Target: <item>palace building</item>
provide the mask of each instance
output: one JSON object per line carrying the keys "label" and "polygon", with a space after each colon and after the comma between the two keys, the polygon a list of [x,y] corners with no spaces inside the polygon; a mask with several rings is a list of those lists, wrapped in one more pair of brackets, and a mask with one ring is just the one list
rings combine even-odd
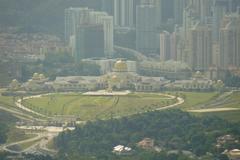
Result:
{"label": "palace building", "polygon": [[161,91],[161,87],[171,82],[161,77],[153,77],[139,76],[136,72],[132,72],[128,70],[128,66],[126,62],[122,60],[119,60],[115,62],[113,69],[109,72],[101,76],[76,76],[58,77],[53,81],[49,81],[43,76],[45,75],[35,73],[31,79],[20,87],[22,90],[29,91],[40,91],[44,89],[48,91],[61,92],[75,91],[76,92],[85,91],[106,90],[110,92],[114,91],[123,90],[141,91],[148,92]]}

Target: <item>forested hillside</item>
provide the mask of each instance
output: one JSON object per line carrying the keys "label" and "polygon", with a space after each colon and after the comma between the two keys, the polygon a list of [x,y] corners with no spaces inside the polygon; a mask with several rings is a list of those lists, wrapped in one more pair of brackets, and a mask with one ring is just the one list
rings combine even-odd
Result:
{"label": "forested hillside", "polygon": [[[216,149],[216,141],[217,137],[229,134],[236,136],[240,135],[240,128],[238,125],[229,123],[226,121],[213,117],[197,118],[187,113],[177,110],[170,110],[170,111],[147,113],[142,115],[138,115],[127,118],[104,121],[90,122],[83,127],[78,127],[75,131],[62,133],[56,140],[56,144],[60,150],[60,158],[65,159],[67,155],[71,160],[84,159],[145,159],[156,159],[163,160],[174,159],[166,153],[173,150],[181,151],[185,150],[191,152],[198,157],[203,156],[210,152],[216,157],[223,156],[221,153],[226,148]],[[144,151],[136,147],[136,143],[147,137],[155,140],[155,145],[161,148],[162,152],[158,153],[150,151]],[[119,144],[133,148],[134,154],[126,157],[118,156],[112,153],[113,147]],[[175,155],[175,159],[183,159],[182,155]],[[240,145],[236,144],[227,149],[232,149],[231,147],[240,147]],[[185,157],[184,160],[189,159]]]}

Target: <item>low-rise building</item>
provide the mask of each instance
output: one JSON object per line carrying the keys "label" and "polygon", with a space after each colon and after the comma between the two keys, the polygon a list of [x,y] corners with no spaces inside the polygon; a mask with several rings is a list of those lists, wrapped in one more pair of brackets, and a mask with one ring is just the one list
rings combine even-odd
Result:
{"label": "low-rise building", "polygon": [[232,150],[227,153],[227,154],[230,160],[240,160],[240,150],[238,149],[234,149]]}
{"label": "low-rise building", "polygon": [[118,145],[114,147],[112,152],[119,155],[128,154],[130,154],[132,150],[130,147],[126,147],[122,145]]}
{"label": "low-rise building", "polygon": [[55,81],[50,81],[42,74],[35,73],[32,78],[27,82],[23,83],[21,87],[26,91],[51,91],[60,92],[77,91],[75,92],[84,91],[89,91],[107,89],[108,91],[119,90],[145,91],[149,92],[158,91],[166,84],[171,82],[161,77],[151,77],[139,76],[136,72],[128,71],[128,66],[126,62],[119,59],[114,65],[112,71],[105,74],[101,76],[76,76],[56,77]]}
{"label": "low-rise building", "polygon": [[154,147],[154,140],[150,138],[144,138],[143,140],[137,143],[137,146],[143,149],[153,149]]}
{"label": "low-rise building", "polygon": [[224,85],[222,81],[213,81],[208,78],[201,73],[202,72],[197,71],[193,76],[192,78],[185,80],[177,80],[171,83],[166,85],[165,88],[165,89],[170,90],[189,91],[210,91],[218,89],[220,89],[225,86]]}

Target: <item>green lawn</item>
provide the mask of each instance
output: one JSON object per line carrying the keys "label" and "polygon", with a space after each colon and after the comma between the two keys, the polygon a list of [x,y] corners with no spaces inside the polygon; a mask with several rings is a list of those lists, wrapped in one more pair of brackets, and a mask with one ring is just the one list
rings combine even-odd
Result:
{"label": "green lawn", "polygon": [[[14,98],[11,96],[1,96],[0,94],[0,104],[7,106],[15,106]],[[18,99],[16,98],[15,98],[16,100]]]}
{"label": "green lawn", "polygon": [[79,94],[60,94],[44,96],[40,98],[30,99],[24,101],[24,104],[30,108],[44,114],[48,114],[52,115],[55,114],[62,115],[60,114],[67,115],[77,115],[83,120],[91,120],[97,118],[102,118],[100,119],[109,118],[111,115],[118,116],[128,115],[154,109],[168,105],[173,104],[176,100],[170,100],[166,97],[162,95],[151,93],[133,93],[125,96],[87,96]]}
{"label": "green lawn", "polygon": [[11,127],[8,133],[8,136],[7,143],[17,142],[20,141],[32,138],[36,136],[35,134],[25,134],[25,131],[20,129],[14,128],[16,127]]}
{"label": "green lawn", "polygon": [[20,150],[24,150],[28,148],[41,141],[41,139],[38,139],[33,141],[20,144],[19,143],[19,147],[22,149]]}
{"label": "green lawn", "polygon": [[[217,97],[218,95],[218,93],[216,92],[178,92],[177,95],[183,98],[184,98],[185,102],[181,106],[182,109],[195,109],[193,108],[197,106],[197,105],[204,104]],[[171,93],[174,95],[177,93],[173,93]]]}
{"label": "green lawn", "polygon": [[[193,113],[196,114],[198,116],[215,116],[234,122],[240,122],[240,110],[238,111],[229,111],[219,112],[203,113]],[[223,104],[219,106],[216,107],[221,108],[240,108],[240,92],[234,92],[234,93],[230,95],[229,99]]]}
{"label": "green lawn", "polygon": [[224,104],[219,107],[226,108],[240,108],[240,92],[234,92],[234,93],[230,95],[229,100]]}
{"label": "green lawn", "polygon": [[8,148],[15,151],[22,151],[28,148],[41,141],[41,139],[39,139],[32,141],[28,142],[15,145],[9,146]]}

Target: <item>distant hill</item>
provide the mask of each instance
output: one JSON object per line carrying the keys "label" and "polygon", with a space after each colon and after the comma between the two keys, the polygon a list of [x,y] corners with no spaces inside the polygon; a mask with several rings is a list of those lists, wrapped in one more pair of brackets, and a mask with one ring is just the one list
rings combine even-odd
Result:
{"label": "distant hill", "polygon": [[[198,118],[179,110],[166,110],[168,111],[156,112],[152,112],[119,119],[115,119],[104,121],[88,122],[84,127],[79,127],[75,130],[71,132],[69,131],[62,133],[58,136],[55,142],[59,149],[59,160],[67,159],[76,160],[96,159],[113,160],[131,160],[135,159],[140,160],[188,160],[192,159],[178,155],[174,158],[164,155],[165,152],[176,150],[180,151],[187,150],[198,156],[205,156],[208,152],[212,153],[215,158],[219,157],[225,149],[232,149],[233,147],[240,148],[240,143],[232,145],[227,145],[216,151],[217,137],[229,134],[239,137],[240,130],[238,124],[233,124],[215,117],[204,117]],[[156,145],[163,149],[164,152],[154,153],[156,152],[145,153],[136,146],[136,143],[147,137],[154,139]],[[134,154],[127,157],[117,156],[111,153],[113,147],[119,144],[130,147],[135,150]]]}
{"label": "distant hill", "polygon": [[0,26],[15,26],[19,27],[19,31],[26,32],[43,32],[61,35],[65,34],[64,33],[64,9],[70,7],[84,7],[88,6],[89,8],[93,8],[97,10],[101,9],[101,0],[0,0]]}

